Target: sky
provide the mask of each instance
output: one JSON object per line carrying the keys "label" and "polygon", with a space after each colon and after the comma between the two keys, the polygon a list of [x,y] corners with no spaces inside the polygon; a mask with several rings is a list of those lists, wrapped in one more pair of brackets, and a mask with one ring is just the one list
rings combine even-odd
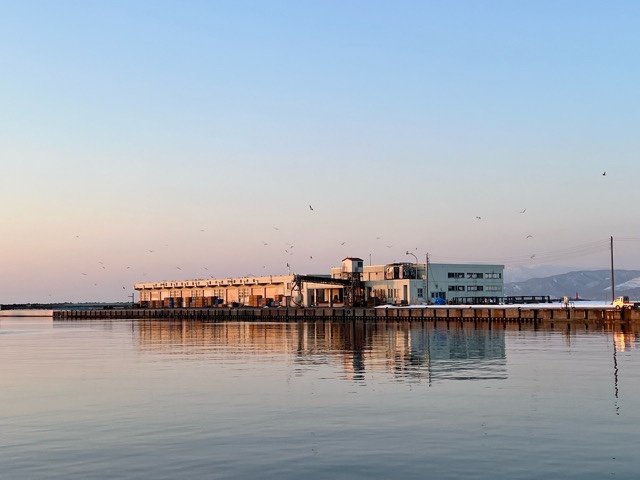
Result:
{"label": "sky", "polygon": [[614,236],[616,269],[640,269],[640,158],[640,28],[639,1],[415,1],[63,1],[3,1],[0,13],[0,303],[62,301],[126,301],[134,282],[287,273],[326,273],[345,256],[358,256],[376,264],[425,258],[435,262],[473,262],[506,264],[506,278],[580,269],[609,269],[609,237]]}

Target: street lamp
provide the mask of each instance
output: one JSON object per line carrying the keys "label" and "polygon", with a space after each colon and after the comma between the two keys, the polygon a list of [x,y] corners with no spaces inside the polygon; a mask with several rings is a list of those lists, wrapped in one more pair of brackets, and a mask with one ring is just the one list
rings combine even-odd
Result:
{"label": "street lamp", "polygon": [[[417,281],[418,277],[418,260],[416,255],[408,251],[406,251],[406,255],[410,255],[414,257],[415,261],[415,278]],[[416,287],[417,289],[417,284]]]}
{"label": "street lamp", "polygon": [[418,269],[418,260],[416,255],[408,251],[406,251],[406,255],[410,255],[414,257],[415,261],[415,266],[416,264],[415,271],[415,278],[417,281]]}

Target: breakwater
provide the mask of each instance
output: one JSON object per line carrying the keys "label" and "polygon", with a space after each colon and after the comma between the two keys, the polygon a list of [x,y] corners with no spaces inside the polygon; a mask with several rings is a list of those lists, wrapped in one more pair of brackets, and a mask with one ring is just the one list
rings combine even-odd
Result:
{"label": "breakwater", "polygon": [[388,308],[199,308],[117,309],[63,310],[53,311],[53,319],[108,319],[112,318],[141,319],[192,319],[218,321],[251,321],[260,322],[278,321],[345,320],[378,321],[387,319],[393,321],[451,320],[468,321],[496,321],[529,323],[543,321],[640,321],[640,309],[566,308],[533,308],[508,306],[501,308],[466,307]]}

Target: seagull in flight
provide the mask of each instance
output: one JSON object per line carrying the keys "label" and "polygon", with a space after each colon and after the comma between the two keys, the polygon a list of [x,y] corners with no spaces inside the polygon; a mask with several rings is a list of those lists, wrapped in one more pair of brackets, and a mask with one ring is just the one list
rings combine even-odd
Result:
{"label": "seagull in flight", "polygon": [[313,209],[312,205],[309,204],[308,206],[309,206],[310,211],[314,211],[314,207]]}
{"label": "seagull in flight", "polygon": [[347,242],[342,241],[344,242],[340,242],[340,245],[344,246],[346,243]]}
{"label": "seagull in flight", "polygon": [[606,176],[606,172],[605,170],[602,174],[602,176]]}
{"label": "seagull in flight", "polygon": [[524,209],[518,213],[523,214],[526,212],[526,208]]}
{"label": "seagull in flight", "polygon": [[525,237],[526,239],[531,238],[533,238],[533,235],[529,235],[531,234],[528,235]]}
{"label": "seagull in flight", "polygon": [[276,230],[280,230],[279,227],[275,226],[273,226],[273,229]]}
{"label": "seagull in flight", "polygon": [[481,220],[481,217],[479,216],[474,217],[478,220]]}
{"label": "seagull in flight", "polygon": [[530,256],[530,259],[534,259],[536,255],[534,254]]}

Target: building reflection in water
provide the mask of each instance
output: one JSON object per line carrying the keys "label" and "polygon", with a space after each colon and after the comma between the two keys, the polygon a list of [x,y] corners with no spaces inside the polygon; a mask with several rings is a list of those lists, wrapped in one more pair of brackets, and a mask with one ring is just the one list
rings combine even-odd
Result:
{"label": "building reflection in water", "polygon": [[613,332],[613,336],[614,346],[616,351],[621,352],[632,350],[637,348],[639,338],[638,334],[630,332],[625,332],[620,331],[616,332]]}
{"label": "building reflection in water", "polygon": [[397,379],[422,381],[486,379],[506,379],[505,331],[501,329],[493,330],[486,325],[458,324],[449,328],[436,327],[432,324],[340,322],[258,323],[225,322],[221,323],[206,323],[195,321],[141,321],[134,324],[135,335],[142,349],[166,354],[191,355],[223,354],[231,356],[242,355],[264,355],[285,354],[291,357],[301,373],[307,365],[340,365],[346,380],[364,380],[366,374],[383,372]]}

